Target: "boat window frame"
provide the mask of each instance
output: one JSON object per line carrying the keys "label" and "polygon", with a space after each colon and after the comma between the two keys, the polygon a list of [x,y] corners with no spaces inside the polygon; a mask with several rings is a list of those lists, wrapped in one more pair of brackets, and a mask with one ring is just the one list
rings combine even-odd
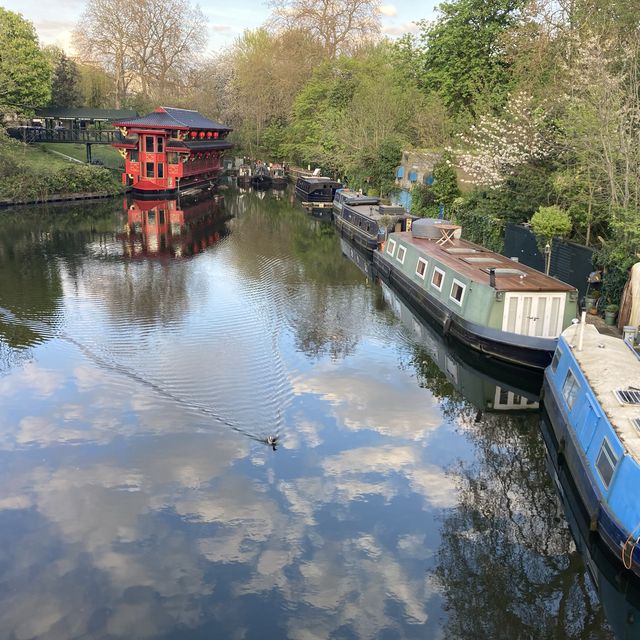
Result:
{"label": "boat window frame", "polygon": [[556,349],[550,366],[553,373],[556,373],[559,363],[563,356],[563,351],[559,345]]}
{"label": "boat window frame", "polygon": [[[577,377],[571,368],[569,368],[563,381],[561,390],[562,396],[569,410],[572,411],[575,405],[575,402],[579,395],[582,389]],[[568,389],[568,382],[570,375],[573,380],[573,385]]]}
{"label": "boat window frame", "polygon": [[393,239],[389,239],[387,244],[387,248],[386,251],[389,256],[393,258],[394,256],[397,244],[395,240]]}
{"label": "boat window frame", "polygon": [[[399,264],[404,264],[404,259],[405,261],[407,251],[406,246],[399,244],[398,247],[397,255],[396,256],[396,260],[401,263]],[[403,252],[401,257],[400,258],[401,251]]]}
{"label": "boat window frame", "polygon": [[[455,278],[454,278],[451,285],[449,297],[452,301],[460,306],[462,306],[466,291],[466,284],[463,283]],[[459,301],[453,295],[453,288],[457,285],[461,288],[462,292]]]}
{"label": "boat window frame", "polygon": [[156,145],[156,136],[152,135],[146,135],[145,138],[145,153],[155,153]]}
{"label": "boat window frame", "polygon": [[[596,469],[605,488],[608,490],[611,484],[620,457],[616,455],[606,435],[603,438],[595,463]],[[600,462],[601,458],[606,458],[606,460],[611,466],[611,474],[607,482],[601,471],[600,466]]]}
{"label": "boat window frame", "polygon": [[[443,287],[445,282],[446,272],[435,265],[432,275],[430,283],[432,287],[436,289],[437,291],[442,292]],[[434,278],[437,272],[443,277],[439,286],[434,283]]]}
{"label": "boat window frame", "polygon": [[[423,280],[425,280],[427,274],[428,266],[429,262],[425,259],[423,257],[419,257],[416,264],[416,268],[415,272],[417,276]],[[424,264],[424,270],[422,274],[419,273],[418,269],[420,265],[420,264]]]}

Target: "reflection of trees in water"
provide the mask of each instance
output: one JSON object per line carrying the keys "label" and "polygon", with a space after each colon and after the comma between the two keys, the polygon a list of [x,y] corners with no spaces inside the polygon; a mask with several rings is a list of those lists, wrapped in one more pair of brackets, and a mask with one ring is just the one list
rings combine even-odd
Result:
{"label": "reflection of trees in water", "polygon": [[339,239],[332,225],[315,220],[301,209],[284,200],[270,198],[258,199],[255,193],[248,192],[239,196],[231,194],[226,198],[230,209],[240,211],[235,232],[241,240],[241,250],[234,251],[231,260],[241,269],[243,277],[255,280],[260,286],[272,289],[280,304],[280,309],[293,333],[298,349],[312,358],[326,353],[337,359],[353,352],[362,334],[361,324],[372,303],[371,296],[363,296],[361,284],[363,279],[361,272],[341,254]]}
{"label": "reflection of trees in water", "polygon": [[436,575],[444,591],[449,615],[444,634],[446,638],[492,639],[515,638],[610,638],[602,612],[581,560],[574,547],[569,530],[559,506],[556,491],[545,465],[544,445],[536,429],[536,418],[491,416],[481,421],[467,424],[468,431],[477,453],[473,466],[460,465],[456,472],[459,491],[459,505],[444,518]]}
{"label": "reflection of trees in water", "polygon": [[[86,245],[107,232],[113,234],[118,216],[116,203],[111,200],[88,205],[74,205],[55,207],[31,207],[2,212],[0,216],[0,306],[7,308],[20,319],[36,319],[48,322],[56,314],[62,295],[62,287],[59,266],[56,259],[62,257],[69,268],[74,269],[79,257],[86,252]],[[36,331],[19,325],[0,323],[0,335],[11,345],[18,347],[31,345],[43,339]]]}

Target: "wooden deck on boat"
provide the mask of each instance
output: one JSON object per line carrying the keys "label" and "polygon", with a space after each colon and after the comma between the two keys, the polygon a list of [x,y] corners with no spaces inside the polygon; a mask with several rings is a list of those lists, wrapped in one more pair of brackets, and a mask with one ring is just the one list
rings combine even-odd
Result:
{"label": "wooden deck on boat", "polygon": [[375,203],[351,204],[345,202],[344,207],[366,218],[378,222],[386,216],[393,218],[391,219],[402,218],[409,218],[413,216],[405,211],[402,207],[386,205],[382,205]]}
{"label": "wooden deck on boat", "polygon": [[640,405],[622,405],[613,393],[617,390],[633,387],[640,390],[640,361],[622,339],[601,334],[593,325],[585,324],[582,352],[577,350],[580,324],[576,324],[563,331],[563,336],[572,348],[572,352],[603,410],[625,447],[636,461],[640,462],[640,434],[632,422],[632,418],[640,418]]}
{"label": "wooden deck on boat", "polygon": [[[489,281],[488,269],[492,268],[496,269],[496,290],[501,291],[526,292],[542,292],[546,291],[561,292],[575,291],[574,287],[534,269],[473,243],[458,238],[440,246],[435,240],[414,238],[411,232],[393,233],[394,239],[407,245],[413,245],[427,258],[431,256],[446,266],[475,282],[487,285]],[[515,270],[510,274],[500,274],[499,269]]]}

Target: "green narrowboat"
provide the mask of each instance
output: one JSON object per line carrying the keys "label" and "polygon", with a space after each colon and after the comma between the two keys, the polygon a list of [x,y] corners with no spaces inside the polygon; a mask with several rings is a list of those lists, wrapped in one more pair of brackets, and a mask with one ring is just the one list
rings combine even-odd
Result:
{"label": "green narrowboat", "polygon": [[446,335],[450,335],[469,347],[494,358],[536,369],[544,369],[550,362],[560,334],[577,315],[577,290],[569,285],[480,246],[460,239],[460,228],[431,219],[414,221],[411,231],[391,233],[382,247],[374,252],[374,264],[377,274],[382,280],[408,297],[420,312],[436,321]]}

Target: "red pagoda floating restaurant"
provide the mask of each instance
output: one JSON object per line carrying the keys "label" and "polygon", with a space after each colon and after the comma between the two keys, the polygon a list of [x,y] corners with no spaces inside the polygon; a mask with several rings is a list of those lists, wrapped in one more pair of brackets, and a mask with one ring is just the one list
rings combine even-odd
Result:
{"label": "red pagoda floating restaurant", "polygon": [[154,197],[178,192],[190,186],[212,184],[223,170],[222,157],[224,151],[234,146],[225,139],[232,129],[206,118],[196,111],[159,106],[155,111],[145,116],[115,123],[120,128],[123,138],[113,144],[125,159],[125,170],[122,176],[123,184],[131,186],[135,195]]}

